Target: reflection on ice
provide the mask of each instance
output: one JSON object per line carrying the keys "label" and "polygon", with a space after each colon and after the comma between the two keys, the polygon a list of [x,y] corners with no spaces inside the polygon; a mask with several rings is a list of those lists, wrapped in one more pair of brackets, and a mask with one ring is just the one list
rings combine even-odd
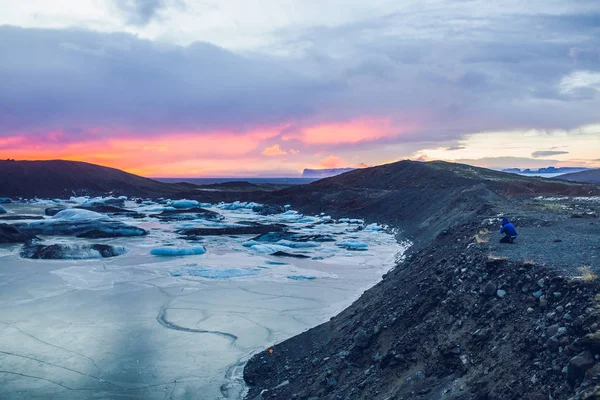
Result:
{"label": "reflection on ice", "polygon": [[[113,205],[139,212],[142,217],[123,214],[109,216],[87,210],[70,209],[36,222],[22,222],[42,238],[42,245],[59,244],[70,250],[87,251],[96,245],[126,248],[127,252],[117,257],[85,260],[33,260],[20,258],[21,244],[0,245],[0,334],[2,371],[9,371],[0,374],[0,398],[20,398],[37,397],[75,399],[83,397],[164,399],[169,398],[238,398],[243,389],[238,371],[251,354],[325,321],[346,307],[394,265],[395,255],[404,250],[382,226],[365,224],[359,220],[334,220],[325,215],[306,216],[291,210],[281,213],[281,208],[240,202],[212,206],[188,200],[162,201],[129,201],[122,198],[84,198],[61,201],[3,204],[10,214],[44,214],[46,206],[69,207],[92,203]],[[199,207],[224,215],[224,220],[165,220],[151,216],[166,210],[184,210]],[[135,229],[148,233],[142,236],[77,238],[78,233],[109,229]],[[182,235],[188,229],[196,230],[196,236]],[[171,256],[190,254],[185,257],[156,257],[157,253]]]}

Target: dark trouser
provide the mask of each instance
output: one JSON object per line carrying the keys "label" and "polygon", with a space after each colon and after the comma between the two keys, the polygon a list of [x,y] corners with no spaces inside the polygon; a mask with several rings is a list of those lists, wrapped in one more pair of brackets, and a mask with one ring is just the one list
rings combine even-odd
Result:
{"label": "dark trouser", "polygon": [[500,243],[510,243],[510,244],[514,243],[514,239],[516,239],[516,236],[511,236],[505,235],[500,241]]}

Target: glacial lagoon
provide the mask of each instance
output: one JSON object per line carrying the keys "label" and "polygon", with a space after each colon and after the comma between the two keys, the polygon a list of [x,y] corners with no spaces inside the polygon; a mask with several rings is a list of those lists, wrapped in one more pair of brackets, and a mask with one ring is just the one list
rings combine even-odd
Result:
{"label": "glacial lagoon", "polygon": [[[306,216],[289,209],[282,213],[264,216],[251,209],[257,205],[240,202],[225,204],[204,204],[164,201],[160,204],[148,201],[141,204],[126,200],[123,207],[141,214],[110,216],[70,212],[71,220],[96,218],[146,230],[148,235],[95,239],[56,235],[52,227],[37,235],[44,244],[60,244],[69,249],[69,259],[51,260],[21,258],[21,244],[0,244],[0,398],[22,399],[41,398],[239,399],[245,390],[241,376],[244,363],[252,354],[326,321],[356,300],[362,292],[377,283],[402,255],[408,245],[398,243],[393,232],[375,224],[365,225],[362,220],[342,219],[334,220],[325,215]],[[45,216],[43,221],[9,220],[16,215],[42,215],[48,207],[74,207],[92,203],[103,204],[107,199],[80,198],[68,200],[44,200],[3,204],[8,213],[2,223],[40,224],[64,223],[65,215]],[[270,237],[256,238],[257,235],[183,236],[177,231],[200,227],[210,228],[247,226],[258,224],[280,224],[287,231],[318,240]],[[163,211],[199,206],[218,214],[219,218],[156,218]],[[106,259],[88,249],[96,243],[124,248],[124,254]],[[89,250],[79,258],[77,251],[84,248]]]}

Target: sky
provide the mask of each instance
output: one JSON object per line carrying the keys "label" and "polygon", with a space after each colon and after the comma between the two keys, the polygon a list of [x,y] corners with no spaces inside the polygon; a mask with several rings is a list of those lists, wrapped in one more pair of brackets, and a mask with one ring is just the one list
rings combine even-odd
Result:
{"label": "sky", "polygon": [[0,159],[67,159],[101,164],[152,177],[298,176],[304,168],[366,167],[405,159],[454,161],[492,168],[566,166],[600,167],[600,3],[596,0],[505,0],[495,3],[485,0],[48,0],[0,0]]}

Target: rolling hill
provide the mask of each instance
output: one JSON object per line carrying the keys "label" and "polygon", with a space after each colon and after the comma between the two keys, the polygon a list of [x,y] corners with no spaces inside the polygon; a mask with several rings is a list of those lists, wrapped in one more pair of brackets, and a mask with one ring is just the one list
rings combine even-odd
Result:
{"label": "rolling hill", "polygon": [[157,196],[180,192],[189,189],[189,185],[169,184],[127,173],[117,169],[81,162],[57,160],[41,161],[10,161],[0,161],[0,196],[15,197],[69,197],[75,195],[100,195],[110,193],[121,195],[152,196]]}
{"label": "rolling hill", "polygon": [[557,179],[571,181],[575,182],[590,183],[600,183],[600,169],[593,169],[595,170],[590,170],[572,173],[565,174],[557,177]]}

